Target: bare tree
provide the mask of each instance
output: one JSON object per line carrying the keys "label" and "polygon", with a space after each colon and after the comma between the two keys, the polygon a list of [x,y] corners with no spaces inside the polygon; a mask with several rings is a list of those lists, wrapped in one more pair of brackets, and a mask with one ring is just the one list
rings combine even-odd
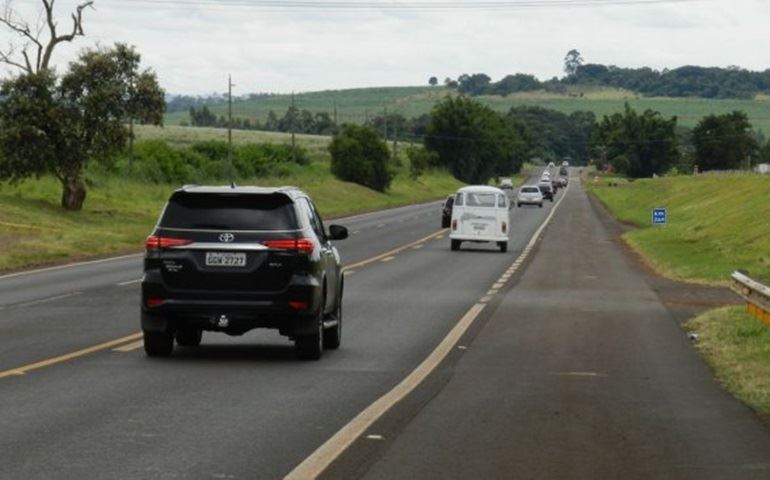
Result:
{"label": "bare tree", "polygon": [[54,16],[54,5],[56,0],[41,0],[42,6],[37,22],[34,26],[22,18],[13,7],[13,0],[5,0],[0,17],[0,23],[15,34],[21,39],[21,43],[12,43],[5,49],[0,49],[0,62],[20,69],[26,73],[34,73],[48,69],[54,49],[59,44],[65,42],[72,42],[76,37],[84,35],[82,16],[85,9],[93,6],[94,0],[86,1],[79,4],[71,15],[72,28],[62,35],[58,31],[58,23]]}

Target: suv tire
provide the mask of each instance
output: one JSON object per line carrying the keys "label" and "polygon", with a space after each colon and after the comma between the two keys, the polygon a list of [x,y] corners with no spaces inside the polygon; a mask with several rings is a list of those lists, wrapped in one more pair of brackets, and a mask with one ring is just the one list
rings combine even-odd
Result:
{"label": "suv tire", "polygon": [[196,347],[200,345],[202,340],[202,330],[193,328],[185,328],[179,329],[176,333],[176,341],[179,346],[188,347]]}
{"label": "suv tire", "polygon": [[323,310],[324,301],[321,305],[319,313],[315,319],[316,327],[316,332],[309,335],[298,335],[295,340],[295,349],[298,357],[303,360],[318,360],[322,357],[324,336],[323,321]]}
{"label": "suv tire", "polygon": [[170,333],[162,332],[149,332],[145,331],[143,335],[144,343],[144,349],[147,355],[151,357],[166,357],[171,355],[174,345],[174,338]]}

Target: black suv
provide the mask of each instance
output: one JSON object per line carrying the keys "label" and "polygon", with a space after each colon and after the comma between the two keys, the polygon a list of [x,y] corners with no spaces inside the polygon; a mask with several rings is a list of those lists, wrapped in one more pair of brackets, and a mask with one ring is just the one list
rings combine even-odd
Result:
{"label": "black suv", "polygon": [[329,241],[346,239],[349,233],[345,227],[331,225],[327,234],[313,203],[307,195],[296,188],[222,187],[193,186],[180,189],[172,194],[152,234],[147,238],[142,287],[141,319],[145,351],[150,356],[166,356],[172,353],[175,338],[179,346],[198,346],[204,330],[239,335],[256,328],[272,328],[294,340],[297,353],[303,359],[319,359],[324,348],[337,349],[341,343],[343,278],[339,253]]}

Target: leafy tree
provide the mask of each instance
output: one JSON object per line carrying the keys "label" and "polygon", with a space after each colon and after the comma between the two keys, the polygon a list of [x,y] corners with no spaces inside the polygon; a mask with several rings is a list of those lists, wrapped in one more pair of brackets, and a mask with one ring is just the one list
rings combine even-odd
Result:
{"label": "leafy tree", "polygon": [[405,150],[410,162],[410,176],[412,179],[416,179],[424,173],[427,168],[437,163],[437,159],[435,153],[428,150],[422,147],[412,145]]}
{"label": "leafy tree", "polygon": [[488,75],[481,73],[469,75],[465,74],[461,75],[457,80],[458,86],[458,91],[461,93],[473,95],[481,95],[489,92],[491,79]]}
{"label": "leafy tree", "polygon": [[583,59],[579,51],[575,49],[571,49],[566,55],[564,59],[564,71],[568,76],[573,75],[577,72],[578,68],[583,64]]}
{"label": "leafy tree", "polygon": [[666,120],[658,113],[648,109],[640,115],[626,103],[624,112],[605,116],[593,129],[592,147],[600,162],[608,161],[613,167],[624,169],[619,172],[635,178],[650,177],[654,174],[663,174],[679,161],[678,138],[676,132],[676,116]]}
{"label": "leafy tree", "polygon": [[431,76],[428,83],[429,83],[430,86],[435,86],[438,84],[438,80],[437,77],[433,76]]}
{"label": "leafy tree", "polygon": [[331,158],[331,169],[333,174],[342,180],[354,182],[382,192],[386,191],[389,187],[394,174],[390,166],[390,155],[387,145],[376,130],[372,126],[345,125],[340,133],[334,136],[329,147]]}
{"label": "leafy tree", "polygon": [[703,118],[692,131],[692,139],[696,152],[696,162],[700,170],[721,170],[738,169],[745,165],[747,160],[757,152],[758,145],[751,131],[751,125],[748,120],[746,113],[741,111],[735,111],[729,114],[717,115],[709,115]]}
{"label": "leafy tree", "polygon": [[498,114],[488,107],[472,99],[462,96],[454,98],[448,96],[434,106],[425,139],[425,147],[437,155],[439,164],[449,169],[455,177],[467,183],[484,184],[495,174],[502,172],[506,174],[518,172],[523,161],[523,152],[527,150],[527,142],[514,122],[508,123]]}
{"label": "leafy tree", "polygon": [[60,80],[49,70],[24,74],[1,83],[0,91],[0,179],[15,181],[31,176],[38,176],[48,173],[55,175],[63,186],[61,204],[65,209],[80,210],[87,194],[82,171],[90,159],[107,164],[120,151],[124,149],[130,134],[124,123],[132,119],[148,120],[153,123],[160,124],[165,103],[158,100],[164,96],[152,71],[139,72],[139,55],[131,48],[120,44],[111,49],[85,50]]}

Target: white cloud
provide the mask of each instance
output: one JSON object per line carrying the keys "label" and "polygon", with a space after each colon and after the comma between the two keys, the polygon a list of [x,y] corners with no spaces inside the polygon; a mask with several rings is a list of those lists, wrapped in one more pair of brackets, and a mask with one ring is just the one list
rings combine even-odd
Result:
{"label": "white cloud", "polygon": [[[267,9],[183,4],[157,6],[134,0],[96,0],[97,10],[86,12],[86,37],[57,51],[59,65],[73,58],[80,48],[119,41],[137,45],[147,65],[155,69],[167,91],[181,93],[206,93],[225,90],[228,72],[232,74],[239,93],[262,91],[282,92],[367,86],[424,84],[430,75],[456,77],[461,73],[484,72],[495,78],[514,72],[532,73],[542,78],[561,75],[562,57],[570,48],[580,49],[587,61],[625,66],[675,67],[686,64],[733,65],[762,70],[769,67],[766,60],[766,26],[770,20],[770,3],[763,0],[705,0],[697,2],[596,7],[542,8],[507,10],[449,10],[412,11]],[[62,27],[69,27],[67,15],[75,0],[58,0],[57,5]],[[39,0],[16,0],[16,4],[28,13]],[[9,40],[7,33],[1,33],[0,46]]]}

